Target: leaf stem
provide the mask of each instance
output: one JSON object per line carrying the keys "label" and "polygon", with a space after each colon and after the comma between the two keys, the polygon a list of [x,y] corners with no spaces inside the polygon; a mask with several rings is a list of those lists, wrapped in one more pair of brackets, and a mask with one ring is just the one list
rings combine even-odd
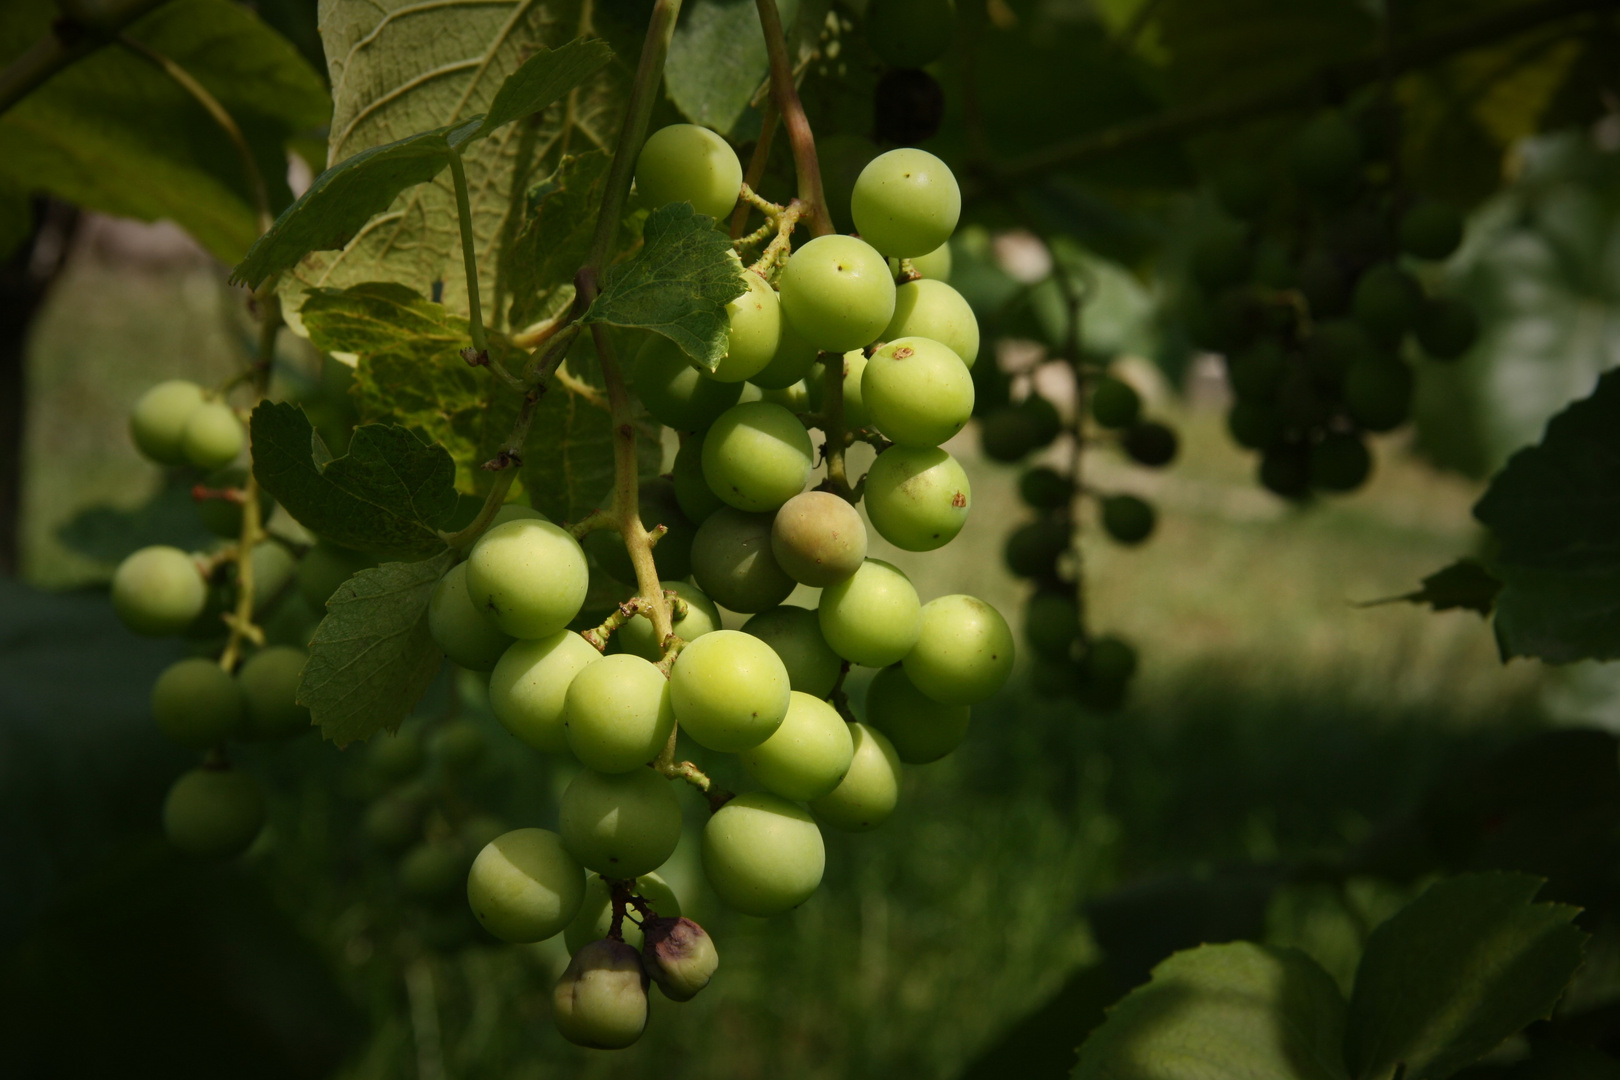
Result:
{"label": "leaf stem", "polygon": [[795,74],[789,56],[780,14],[774,0],[755,0],[769,59],[771,98],[781,116],[792,148],[798,183],[798,197],[808,208],[810,232],[814,237],[835,232],[826,205],[814,138],[795,84]]}
{"label": "leaf stem", "polygon": [[450,167],[456,199],[464,267],[469,315],[469,329],[473,347],[481,363],[489,363],[488,343],[481,315],[477,260],[468,187],[462,158],[459,150],[451,148]]}

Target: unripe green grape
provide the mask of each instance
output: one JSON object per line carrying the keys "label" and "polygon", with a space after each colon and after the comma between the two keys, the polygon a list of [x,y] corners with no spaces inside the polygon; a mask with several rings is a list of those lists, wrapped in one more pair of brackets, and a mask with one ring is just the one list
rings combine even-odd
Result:
{"label": "unripe green grape", "polygon": [[866,11],[866,35],[873,52],[886,63],[895,68],[920,68],[944,55],[953,40],[955,27],[955,6],[953,0],[875,0]]}
{"label": "unripe green grape", "polygon": [[1240,400],[1267,401],[1274,399],[1288,372],[1288,359],[1281,346],[1274,338],[1263,338],[1244,350],[1226,356],[1228,377],[1235,394]]}
{"label": "unripe green grape", "polygon": [[[610,885],[600,874],[591,874],[585,882],[584,897],[577,913],[564,930],[564,941],[569,953],[575,953],[592,942],[606,938],[611,928],[613,910]],[[681,914],[681,907],[674,893],[662,877],[655,873],[648,873],[635,878],[634,893],[644,899],[659,917],[678,918]],[[621,923],[622,941],[639,951],[643,944],[643,931],[628,915]]]}
{"label": "unripe green grape", "polygon": [[756,272],[744,271],[742,275],[746,288],[742,294],[728,303],[726,308],[729,324],[727,353],[708,377],[723,383],[737,383],[753,378],[771,363],[780,343],[782,320],[779,301],[775,290]]}
{"label": "unripe green grape", "polygon": [[303,649],[287,646],[271,646],[257,652],[246,661],[237,673],[237,680],[246,709],[247,730],[251,737],[267,739],[287,738],[307,731],[311,724],[309,709],[295,700],[307,654]]}
{"label": "unripe green grape", "polygon": [[950,244],[945,242],[933,251],[924,255],[912,257],[912,267],[925,279],[941,282],[948,282],[953,268],[953,259]]}
{"label": "unripe green grape", "polygon": [[1191,255],[1191,267],[1194,278],[1203,289],[1213,294],[1242,283],[1249,278],[1252,267],[1252,253],[1243,230],[1233,228],[1212,233],[1201,238],[1194,246]]}
{"label": "unripe green grape", "polygon": [[900,570],[889,563],[869,558],[852,577],[823,591],[818,609],[819,626],[831,649],[850,662],[873,667],[883,667],[901,660],[916,643],[921,624],[921,606],[914,587]]}
{"label": "unripe green grape", "polygon": [[1009,405],[1011,381],[992,355],[985,364],[977,364],[970,372],[975,382],[975,415],[985,417]]}
{"label": "unripe green grape", "polygon": [[224,402],[205,402],[192,411],[185,424],[181,440],[182,451],[189,462],[201,468],[210,469],[220,468],[233,462],[245,447],[246,434],[233,409]]}
{"label": "unripe green grape", "polygon": [[1161,467],[1173,461],[1179,449],[1179,440],[1175,432],[1164,424],[1149,421],[1139,423],[1127,429],[1121,439],[1121,445],[1127,455],[1140,464],[1152,467]]}
{"label": "unripe green grape", "polygon": [[1228,417],[1228,429],[1233,439],[1238,445],[1249,449],[1264,450],[1278,441],[1283,435],[1283,425],[1277,409],[1270,405],[1251,402],[1239,401],[1234,403]]}
{"label": "unripe green grape", "polygon": [[1380,264],[1365,272],[1357,283],[1352,300],[1352,309],[1356,319],[1376,338],[1385,342],[1396,342],[1416,321],[1422,309],[1424,296],[1421,287],[1405,270],[1391,264]]}
{"label": "unripe green grape", "polygon": [[212,660],[194,657],[177,661],[165,670],[154,683],[150,700],[151,711],[159,729],[168,737],[181,745],[200,750],[215,746],[229,738],[240,737],[244,726],[244,706],[241,690],[235,681]]}
{"label": "unripe green grape", "polygon": [[[862,170],[851,194],[851,212],[857,231],[866,242],[887,257],[909,258],[928,254],[949,240],[961,213],[961,194],[956,179],[947,165],[933,154],[916,148],[901,148],[879,155]],[[902,0],[912,4],[919,0]]]}
{"label": "unripe green grape", "polygon": [[1100,508],[1102,523],[1106,532],[1118,542],[1130,545],[1142,542],[1153,532],[1156,522],[1156,515],[1152,506],[1144,500],[1132,495],[1114,495],[1102,499]]}
{"label": "unripe green grape", "polygon": [[1045,447],[1054,441],[1064,427],[1055,405],[1050,401],[1037,393],[1031,393],[1016,406],[1030,424],[1030,436],[1035,448]]}
{"label": "unripe green grape", "polygon": [[[674,634],[688,642],[720,629],[722,625],[721,617],[714,603],[695,586],[681,581],[668,580],[660,583],[666,591],[674,591],[686,607],[686,615],[673,618],[672,629]],[[663,658],[662,644],[656,640],[651,621],[646,615],[638,614],[614,633],[624,652],[641,657],[655,663]]]}
{"label": "unripe green grape", "polygon": [[1312,447],[1310,453],[1310,482],[1313,487],[1335,492],[1346,492],[1361,486],[1370,474],[1372,463],[1371,456],[1363,440],[1355,435],[1346,433],[1328,433],[1323,440]]}
{"label": "unripe green grape", "polygon": [[867,552],[867,539],[865,527],[854,507],[838,496],[825,491],[808,491],[795,496],[782,505],[772,521],[771,550],[778,565],[794,580],[813,587],[825,587],[846,579],[858,570]]}
{"label": "unripe green grape", "polygon": [[700,745],[712,750],[732,753],[760,745],[778,729],[788,710],[792,685],[784,664],[767,643],[737,630],[718,630],[687,645],[674,661],[669,680],[670,698],[682,730]]}
{"label": "unripe green grape", "polygon": [[900,777],[900,758],[886,735],[866,724],[849,724],[854,743],[854,752],[846,776],[832,792],[809,803],[817,819],[844,831],[863,832],[876,828],[889,817],[898,802]]}
{"label": "unripe green grape", "polygon": [[643,962],[652,980],[658,984],[665,996],[674,1001],[688,1001],[708,984],[718,966],[718,954],[711,937],[693,919],[661,917],[647,921],[643,951]]}
{"label": "unripe green grape", "polygon": [[1334,409],[1327,392],[1341,392],[1343,387],[1331,386],[1324,388],[1306,372],[1296,370],[1289,373],[1275,399],[1275,406],[1286,428],[1313,429],[1323,426],[1331,419]]}
{"label": "unripe green grape", "polygon": [[1310,472],[1309,453],[1303,446],[1292,443],[1280,443],[1264,451],[1258,467],[1258,478],[1262,486],[1283,498],[1297,498],[1306,494],[1310,485]]}
{"label": "unripe green grape", "polygon": [[866,346],[878,338],[893,315],[895,287],[884,257],[862,240],[848,236],[826,234],[801,245],[790,257],[778,282],[783,313],[797,332],[819,350],[842,353]]}
{"label": "unripe green grape", "polygon": [[1105,635],[1093,640],[1081,662],[1082,673],[1089,680],[1106,683],[1123,684],[1132,677],[1138,667],[1138,659],[1134,648],[1117,636]]}
{"label": "unripe green grape", "polygon": [[766,918],[782,914],[807,901],[820,884],[825,864],[825,849],[820,831],[808,812],[794,803],[765,792],[747,792],[734,797],[711,816],[703,831],[701,854],[706,878],[724,903],[745,914]]}
{"label": "unripe green grape", "polygon": [[185,630],[202,612],[207,602],[207,586],[193,557],[175,547],[151,546],[139,550],[126,557],[116,570],[111,583],[111,600],[116,613],[127,628],[144,636],[170,636]]}
{"label": "unripe green grape", "polygon": [[726,505],[707,484],[702,471],[703,432],[687,435],[681,442],[674,461],[672,473],[677,504],[683,515],[694,524],[700,526],[715,512]]}
{"label": "unripe green grape", "polygon": [[909,337],[888,342],[869,359],[862,376],[862,395],[867,413],[880,432],[900,446],[935,447],[958,433],[972,415],[974,385],[965,365],[949,348],[927,338]]}
{"label": "unripe green grape", "polygon": [[1364,429],[1376,432],[1389,431],[1405,422],[1409,415],[1413,389],[1412,369],[1396,357],[1375,357],[1356,363],[1345,376],[1344,401],[1351,418]]}
{"label": "unripe green grape", "polygon": [[266,540],[255,544],[250,554],[253,570],[253,605],[255,613],[265,610],[289,588],[294,585],[297,572],[297,562],[289,550],[281,543],[271,540]]}
{"label": "unripe green grape", "polygon": [[1359,176],[1362,160],[1361,140],[1355,129],[1340,112],[1330,110],[1317,115],[1296,134],[1291,151],[1291,162],[1295,177],[1302,186],[1318,194],[1337,195],[1354,186]]}
{"label": "unripe green grape", "polygon": [[530,747],[546,753],[561,754],[569,750],[563,721],[568,689],[576,675],[603,656],[579,634],[564,629],[546,638],[515,641],[497,661],[489,681],[489,701],[492,712],[506,729]]}
{"label": "unripe green grape", "polygon": [[266,820],[266,804],[261,788],[251,775],[231,769],[202,767],[189,771],[178,778],[167,793],[163,808],[164,831],[171,844],[187,854],[210,858],[227,858],[245,851],[256,839]]}
{"label": "unripe green grape", "polygon": [[[844,374],[842,380],[844,425],[847,431],[870,427],[870,419],[863,400],[862,381],[868,361],[864,351],[857,349],[844,353],[840,363]],[[816,366],[806,378],[812,408],[822,410],[826,381],[825,364]]]}
{"label": "unripe green grape", "polygon": [[466,860],[456,848],[448,843],[422,842],[409,849],[399,861],[396,871],[400,892],[408,898],[423,901],[435,901],[449,896],[454,892],[467,867]]}
{"label": "unripe green grape", "polygon": [[749,775],[771,792],[793,801],[808,802],[830,793],[842,780],[850,765],[854,748],[848,725],[833,706],[823,700],[801,692],[794,692],[784,718],[774,733],[762,743],[741,752],[740,758]]}
{"label": "unripe green grape", "polygon": [[143,393],[133,408],[130,423],[131,436],[141,454],[156,464],[174,466],[188,463],[182,442],[185,427],[192,415],[204,402],[203,390],[197,384],[184,380],[170,380],[156,384]]}
{"label": "unripe green grape", "polygon": [[744,624],[743,632],[764,641],[781,659],[788,673],[791,689],[823,699],[832,692],[842,668],[842,660],[827,643],[821,631],[816,612],[792,605],[781,605],[755,615]]}
{"label": "unripe green grape", "polygon": [[375,801],[368,806],[362,820],[362,833],[367,843],[384,852],[397,852],[420,837],[420,809],[414,801],[397,795],[389,795]]}
{"label": "unripe green grape", "polygon": [[1402,214],[1398,227],[1399,245],[1404,252],[1425,260],[1441,260],[1449,257],[1458,247],[1462,238],[1464,221],[1461,212],[1450,204],[1437,201],[1421,201]]}
{"label": "unripe green grape", "polygon": [[717,604],[733,611],[748,613],[760,612],[779,604],[793,591],[796,583],[777,563],[771,550],[772,515],[748,514],[730,507],[724,507],[709,517],[700,527],[692,548],[693,577],[700,588]]}
{"label": "unripe green grape", "polygon": [[738,201],[743,180],[742,166],[735,152],[721,136],[707,129],[689,124],[675,124],[659,129],[647,138],[638,157],[635,172],[636,187],[642,200],[653,208],[676,202],[690,202],[699,213],[718,219],[728,214]]}
{"label": "unripe green grape", "polygon": [[1073,493],[1069,479],[1049,466],[1037,466],[1025,470],[1019,479],[1019,495],[1026,505],[1038,510],[1056,509],[1070,503]]}
{"label": "unripe green grape", "polygon": [[588,1048],[609,1050],[626,1048],[637,1041],[645,1028],[648,1014],[647,987],[649,981],[638,952],[624,942],[605,939],[588,944],[576,952],[553,991],[553,1018],[559,1032],[569,1041]]}
{"label": "unripe green grape", "polygon": [[976,318],[970,305],[956,290],[943,282],[924,278],[897,286],[894,314],[883,333],[883,339],[890,341],[905,337],[923,337],[946,345],[969,368],[973,367],[980,349],[980,334]]}
{"label": "unripe green grape", "polygon": [[1322,385],[1331,387],[1339,385],[1350,366],[1358,360],[1372,354],[1375,347],[1367,333],[1357,321],[1346,319],[1330,319],[1317,323],[1307,344],[1305,357],[1313,378]]}
{"label": "unripe green grape", "polygon": [[738,404],[718,418],[703,439],[703,474],[711,490],[724,501],[740,510],[756,512],[772,511],[802,491],[812,467],[812,448],[808,432],[793,414],[779,405],[762,401]]}
{"label": "unripe green grape", "polygon": [[1010,534],[1004,548],[1004,560],[1008,568],[1015,576],[1039,579],[1047,579],[1056,576],[1056,562],[1069,549],[1070,537],[1068,526],[1058,519],[1042,519],[1019,527]]}
{"label": "unripe green grape", "polygon": [[488,748],[487,741],[480,725],[469,719],[459,719],[445,722],[430,734],[428,748],[433,759],[446,771],[457,773],[467,773],[482,761]]}
{"label": "unripe green grape", "polygon": [[1031,649],[1039,656],[1052,660],[1067,660],[1081,634],[1080,616],[1077,603],[1071,594],[1048,591],[1040,591],[1030,598],[1025,607],[1024,636]]}
{"label": "unripe green grape", "polygon": [[664,863],[673,853],[681,834],[680,805],[668,779],[651,769],[637,768],[625,773],[606,775],[585,769],[566,788],[560,800],[559,831],[568,850],[583,865],[607,878],[622,879],[649,873]]}
{"label": "unripe green grape", "polygon": [[1007,463],[1017,462],[1029,454],[1035,447],[1033,427],[1029,418],[1023,411],[1014,406],[1005,406],[985,416],[980,426],[981,449],[985,456],[992,460]]}
{"label": "unripe green grape", "polygon": [[880,152],[870,139],[863,136],[848,134],[817,136],[816,147],[822,174],[824,197],[829,215],[837,231],[843,233],[851,231],[853,226],[850,210],[850,197],[860,172]]}
{"label": "unripe green grape", "polygon": [[869,684],[866,699],[866,722],[889,738],[899,760],[908,764],[926,764],[937,760],[954,751],[966,738],[971,717],[970,706],[942,706],[919,691],[900,666],[892,666],[879,672]]}
{"label": "unripe green grape", "polygon": [[1414,331],[1419,344],[1429,356],[1437,360],[1447,361],[1459,358],[1471,348],[1477,339],[1479,331],[1479,321],[1471,306],[1465,301],[1440,297],[1425,304],[1417,320]]}
{"label": "unripe green grape", "polygon": [[438,646],[454,663],[473,671],[490,671],[515,639],[496,627],[473,603],[467,588],[467,564],[463,562],[452,567],[435,586],[429,600],[428,619],[430,633]]}
{"label": "unripe green grape", "polygon": [[580,611],[588,588],[588,563],[578,543],[567,532],[550,522],[539,520],[517,520],[492,528],[479,539],[465,563],[467,589],[475,605],[501,632],[527,639],[544,638],[566,626]]}
{"label": "unripe green grape", "polygon": [[758,390],[761,400],[778,405],[797,415],[810,412],[812,408],[808,386],[804,381],[800,380],[785,388],[770,390]]}
{"label": "unripe green grape", "polygon": [[504,833],[482,846],[467,875],[467,897],[473,914],[487,931],[504,941],[518,943],[537,942],[552,937],[569,925],[580,909],[586,892],[584,870],[555,832],[537,828],[524,828]]}
{"label": "unripe green grape", "polygon": [[661,335],[651,334],[638,351],[633,371],[635,393],[652,416],[660,422],[679,431],[697,431],[706,427],[740,399],[743,387],[740,383],[725,383],[705,376],[698,371],[677,344]]}
{"label": "unripe green grape", "polygon": [[375,559],[368,555],[319,540],[299,561],[297,573],[299,591],[310,607],[321,612],[341,585],[362,570],[376,565]]}
{"label": "unripe green grape", "polygon": [[971,507],[971,489],[965,471],[953,457],[938,447],[922,449],[895,445],[879,454],[867,475],[864,500],[872,525],[885,540],[906,551],[932,551],[950,542],[963,528]]}
{"label": "unripe green grape", "polygon": [[573,677],[565,697],[564,726],[568,747],[587,767],[603,773],[621,773],[637,769],[654,759],[668,741],[675,722],[667,680],[654,664],[639,656],[615,653],[586,666]]}
{"label": "unripe green grape", "polygon": [[415,776],[422,768],[424,757],[419,727],[398,728],[395,732],[379,732],[374,742],[367,742],[367,765],[381,778],[392,781],[403,781]]}
{"label": "unripe green grape", "polygon": [[751,377],[751,381],[763,390],[780,390],[789,388],[807,377],[819,355],[817,349],[800,335],[786,319],[781,319],[778,343],[775,352],[767,365]]}
{"label": "unripe green grape", "polygon": [[1302,261],[1297,274],[1299,291],[1305,296],[1314,316],[1321,317],[1341,314],[1346,308],[1350,294],[1344,271],[1334,254],[1324,251],[1310,252]]}
{"label": "unripe green grape", "polygon": [[[681,510],[675,482],[662,476],[642,480],[638,487],[638,513],[643,526],[650,531],[662,524],[666,530],[654,548],[655,559],[661,573],[670,578],[684,578],[691,572],[690,554],[697,528]],[[637,581],[634,565],[625,547],[622,535],[617,528],[596,529],[586,534],[581,545],[603,571],[624,584],[635,585]],[[610,498],[602,509],[612,509]]]}
{"label": "unripe green grape", "polygon": [[1014,661],[1013,636],[1005,620],[993,606],[970,595],[954,594],[936,598],[922,607],[919,634],[914,648],[904,657],[903,664],[910,679],[925,695],[944,705],[972,705],[987,699],[1000,690],[1010,676]]}
{"label": "unripe green grape", "polygon": [[1093,419],[1102,427],[1113,429],[1129,427],[1138,420],[1141,410],[1141,400],[1134,388],[1121,380],[1106,376],[1097,381],[1093,387],[1090,398],[1090,407]]}

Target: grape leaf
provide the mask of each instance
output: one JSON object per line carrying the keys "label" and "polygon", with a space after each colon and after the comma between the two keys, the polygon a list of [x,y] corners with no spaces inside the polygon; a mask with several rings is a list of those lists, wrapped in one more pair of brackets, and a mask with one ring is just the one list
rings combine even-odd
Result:
{"label": "grape leaf", "polygon": [[395,730],[425,692],[441,666],[442,654],[428,630],[427,609],[434,585],[455,562],[455,554],[447,550],[432,558],[412,563],[388,563],[361,571],[344,582],[327,602],[327,613],[314,634],[296,699],[310,709],[312,722],[321,728],[323,736],[341,747],[382,730]]}
{"label": "grape leaf", "polygon": [[[672,101],[691,122],[725,133],[731,131],[768,73],[768,60],[755,0],[696,0],[683,6],[680,22],[670,43],[665,68],[665,84]],[[793,27],[798,13],[798,0],[780,0],[778,6],[784,27]]]}
{"label": "grape leaf", "polygon": [[1489,616],[1502,585],[1479,560],[1463,558],[1422,579],[1420,590],[1392,599],[1419,604],[1428,604],[1436,611],[1463,609],[1472,610],[1483,616]]}
{"label": "grape leaf", "polygon": [[600,205],[611,162],[610,156],[598,150],[581,155],[565,157],[554,175],[528,195],[533,213],[504,254],[509,261],[505,276],[512,298],[507,324],[522,327],[553,313],[573,298],[573,276],[586,259],[594,230],[594,210]]}
{"label": "grape leaf", "polygon": [[1555,663],[1620,657],[1620,371],[1602,376],[1592,394],[1551,419],[1540,444],[1515,453],[1474,508],[1474,515],[1490,529],[1499,546],[1491,570],[1503,583],[1494,626],[1503,657],[1532,656]]}
{"label": "grape leaf", "polygon": [[[127,48],[104,47],[63,70],[0,117],[0,174],[28,191],[42,191],[84,207],[148,221],[173,219],[223,262],[238,261],[259,232],[249,183],[236,147],[198,103],[148,59]],[[275,210],[292,200],[286,184],[287,150],[296,137],[325,125],[332,107],[322,80],[295,48],[242,5],[224,0],[172,0],[131,24],[126,35],[176,63],[211,93],[234,119],[247,140]],[[49,0],[12,0],[0,6],[0,57],[10,59],[46,35],[60,12]]]}
{"label": "grape leaf", "polygon": [[452,146],[459,149],[471,141],[487,137],[500,127],[546,109],[609,63],[613,57],[612,50],[601,40],[576,38],[555,50],[540,47],[504,80],[489,109],[475,128],[464,127],[451,137]]}
{"label": "grape leaf", "polygon": [[1498,873],[1461,876],[1439,882],[1372,932],[1358,968],[1349,1012],[1345,1048],[1352,1074],[1362,1080],[1387,1080],[1403,1066],[1405,1080],[1443,1080],[1536,1019],[1548,1016],[1578,967],[1587,935],[1570,923],[1580,909],[1565,905],[1532,902],[1544,880],[1526,875]]}
{"label": "grape leaf", "polygon": [[362,550],[395,553],[427,553],[444,546],[437,530],[448,528],[455,511],[454,463],[443,447],[427,443],[414,433],[396,425],[366,424],[356,428],[346,456],[334,458],[299,407],[288,403],[263,402],[254,410],[250,424],[254,472],[261,485],[307,529],[340,545]]}
{"label": "grape leaf", "polygon": [[1072,1074],[1076,1080],[1180,1080],[1193,1075],[1203,1080],[1346,1080],[1341,1054],[1346,1004],[1329,975],[1302,951],[1237,942],[1196,948],[1173,955],[1155,968],[1151,982],[1134,990],[1109,1010],[1106,1020],[1081,1047],[1079,1061]]}
{"label": "grape leaf", "polygon": [[726,353],[730,334],[726,305],[745,291],[739,261],[726,234],[714,228],[714,219],[696,212],[688,202],[663,205],[648,216],[643,231],[643,246],[631,258],[609,269],[603,280],[601,291],[584,316],[584,322],[653,330],[674,342],[689,356],[712,372]]}

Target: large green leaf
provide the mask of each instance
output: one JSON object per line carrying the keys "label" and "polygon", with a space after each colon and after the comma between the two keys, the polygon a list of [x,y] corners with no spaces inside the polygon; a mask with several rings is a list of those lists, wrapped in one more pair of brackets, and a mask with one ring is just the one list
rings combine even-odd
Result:
{"label": "large green leaf", "polygon": [[599,150],[565,158],[553,176],[528,195],[533,208],[528,221],[505,253],[510,263],[504,275],[511,297],[508,324],[519,328],[554,313],[573,298],[573,276],[586,259],[594,230],[596,208],[600,205],[612,158]]}
{"label": "large green leaf", "polygon": [[1346,1080],[1341,1051],[1346,1006],[1330,976],[1303,952],[1238,942],[1201,947],[1176,954],[1155,967],[1151,982],[1134,990],[1110,1010],[1105,1023],[1083,1044],[1073,1076],[1078,1080],[1309,1080]]}
{"label": "large green leaf", "polygon": [[[493,0],[487,3],[422,4],[411,0],[331,0],[323,6],[322,31],[335,98],[328,157],[335,162],[422,131],[464,125],[491,110],[505,78],[539,47],[557,48],[588,29],[589,12],[581,0]],[[625,70],[617,63],[598,71],[559,102],[522,123],[510,124],[468,147],[464,155],[482,296],[501,296],[496,269],[507,265],[501,254],[523,222],[524,195],[536,177],[550,173],[563,153],[611,146],[622,107]],[[294,313],[306,288],[342,288],[371,281],[394,281],[443,301],[453,312],[466,313],[466,302],[458,220],[450,177],[443,175],[405,191],[382,213],[372,218],[341,251],[307,256],[284,287]]]}
{"label": "large green leaf", "polygon": [[1351,1001],[1345,1045],[1351,1073],[1360,1080],[1386,1080],[1400,1072],[1406,1080],[1443,1080],[1534,1020],[1548,1016],[1581,962],[1586,934],[1570,924],[1579,909],[1565,905],[1532,903],[1544,881],[1521,874],[1480,874],[1442,880],[1375,930],[1364,949]]}
{"label": "large green leaf", "polygon": [[712,371],[725,355],[730,334],[726,304],[746,291],[740,263],[726,234],[716,229],[714,221],[683,202],[663,206],[649,214],[644,227],[642,248],[630,259],[609,269],[599,294],[584,316],[584,321],[654,331],[674,341],[689,356]]}
{"label": "large green leaf", "polygon": [[[221,260],[235,264],[259,232],[248,183],[237,149],[199,104],[149,60],[123,47],[105,47],[64,70],[0,118],[0,173],[16,184],[100,211],[147,220],[170,219],[180,224]],[[176,62],[208,90],[232,116],[248,140],[276,210],[291,200],[286,184],[287,147],[294,138],[326,124],[331,106],[321,79],[293,47],[241,5],[223,0],[173,0],[134,23],[126,32],[130,38]],[[0,6],[0,55],[11,58],[46,33],[58,9],[46,0],[17,0]]]}
{"label": "large green leaf", "polygon": [[456,510],[455,464],[443,447],[423,441],[417,434],[396,425],[365,424],[355,429],[346,455],[334,459],[298,405],[264,402],[255,409],[250,423],[254,472],[261,485],[307,529],[340,545],[368,551],[427,554],[444,545],[438,531],[449,527]]}
{"label": "large green leaf", "polygon": [[488,137],[504,125],[545,110],[610,62],[613,57],[612,51],[604,41],[577,38],[557,49],[537,48],[503,82],[488,110],[476,128],[459,130],[451,139],[452,145],[460,149],[472,141]]}
{"label": "large green leaf", "polygon": [[[724,133],[731,131],[768,73],[768,61],[755,0],[696,0],[685,5],[666,59],[665,82],[670,98],[689,120]],[[792,27],[797,16],[798,0],[782,0],[778,5],[784,26]]]}
{"label": "large green leaf", "polygon": [[455,562],[454,552],[446,551],[432,558],[414,563],[389,563],[361,571],[344,582],[327,602],[327,611],[310,644],[310,656],[304,668],[296,700],[310,708],[312,722],[321,728],[323,736],[341,747],[385,729],[395,730],[422,696],[440,668],[443,655],[428,630],[427,609],[434,585]]}

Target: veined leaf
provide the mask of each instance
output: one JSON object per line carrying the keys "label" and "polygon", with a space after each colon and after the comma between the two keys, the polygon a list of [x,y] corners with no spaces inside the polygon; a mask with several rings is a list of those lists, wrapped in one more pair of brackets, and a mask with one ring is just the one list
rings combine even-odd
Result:
{"label": "veined leaf", "polygon": [[[768,58],[754,0],[696,0],[683,5],[681,19],[670,44],[664,76],[671,100],[691,122],[729,133],[747,108],[750,100],[768,74]],[[799,0],[779,0],[778,6],[784,26],[792,27],[798,15]]]}
{"label": "veined leaf", "polygon": [[598,39],[577,38],[557,49],[539,48],[506,78],[497,92],[488,112],[470,132],[452,135],[451,144],[458,149],[474,140],[487,137],[500,127],[548,108],[611,61],[614,55],[606,43]]}
{"label": "veined leaf", "polygon": [[529,197],[533,208],[530,218],[506,252],[509,263],[505,276],[512,299],[508,320],[510,326],[523,327],[556,312],[573,297],[573,277],[587,257],[595,225],[595,210],[600,204],[612,157],[598,150],[582,155],[565,157],[555,174]]}

